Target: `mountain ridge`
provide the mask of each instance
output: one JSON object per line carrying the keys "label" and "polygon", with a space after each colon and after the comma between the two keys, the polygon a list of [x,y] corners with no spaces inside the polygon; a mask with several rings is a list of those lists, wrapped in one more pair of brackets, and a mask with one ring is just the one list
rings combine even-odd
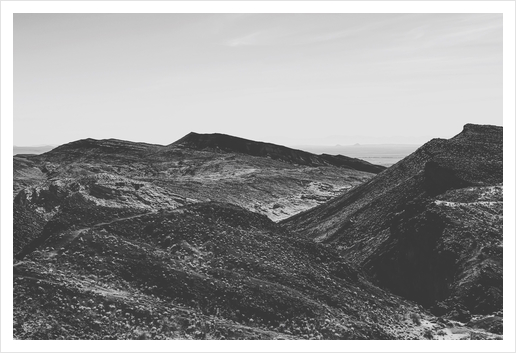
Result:
{"label": "mountain ridge", "polygon": [[376,165],[360,159],[339,155],[332,155],[326,154],[316,155],[308,152],[270,143],[251,140],[220,133],[202,134],[191,132],[178,140],[168,145],[163,145],[140,142],[135,142],[111,138],[107,139],[99,139],[87,138],[74,141],[58,146],[47,152],[36,155],[36,159],[50,158],[54,156],[58,159],[91,158],[100,153],[105,154],[113,154],[130,153],[139,158],[163,155],[172,148],[180,148],[185,147],[199,150],[208,149],[215,152],[240,153],[258,157],[266,157],[289,163],[310,166],[335,166],[373,173],[379,173],[387,168],[383,166]]}
{"label": "mountain ridge", "polygon": [[[271,159],[259,154],[255,155],[237,149],[191,148],[181,144],[193,134],[188,134],[182,139],[166,146],[139,142],[134,142],[110,138],[99,140],[88,138],[70,142],[40,155],[17,155],[13,157],[15,166],[14,197],[25,188],[30,188],[16,199],[19,203],[28,198],[40,206],[50,202],[47,206],[53,208],[57,197],[52,190],[60,190],[61,195],[71,195],[77,191],[68,189],[75,184],[65,180],[71,178],[79,183],[79,192],[85,197],[101,203],[127,207],[146,208],[168,203],[162,201],[169,195],[182,195],[186,198],[201,201],[219,200],[236,204],[278,220],[323,202],[341,193],[373,175],[357,166],[377,167],[366,162],[339,156],[325,156],[333,162],[329,163],[320,158],[301,151],[295,151],[283,146],[275,146],[286,156],[292,152],[296,157],[299,153],[315,159],[317,163],[298,164],[291,158]],[[244,140],[255,146],[265,146],[265,143]],[[243,140],[224,134],[224,140]],[[140,185],[138,190],[130,185]]]}
{"label": "mountain ridge", "polygon": [[[344,194],[312,209],[307,210],[281,222],[284,226],[301,235],[340,248],[342,253],[358,265],[362,266],[384,286],[396,293],[430,306],[442,314],[442,310],[449,313],[458,307],[465,308],[473,313],[483,313],[499,310],[501,306],[501,256],[498,249],[501,243],[502,227],[503,159],[502,127],[466,124],[461,133],[449,139],[433,139],[387,170]],[[469,287],[481,288],[477,294],[470,293]],[[486,252],[490,255],[478,258],[478,252]],[[487,300],[482,291],[494,295]],[[482,277],[486,270],[490,275],[486,278]]]}
{"label": "mountain ridge", "polygon": [[353,169],[375,173],[381,172],[386,169],[385,167],[371,164],[371,163],[358,159],[339,155],[334,156],[326,154],[316,155],[308,152],[271,143],[256,141],[219,133],[209,134],[200,134],[191,132],[172,144],[174,146],[185,146],[190,148],[201,149],[209,148],[214,149],[219,149],[228,152],[236,152],[249,154],[255,156],[267,157],[301,165],[317,166],[332,165],[340,167],[348,167]]}

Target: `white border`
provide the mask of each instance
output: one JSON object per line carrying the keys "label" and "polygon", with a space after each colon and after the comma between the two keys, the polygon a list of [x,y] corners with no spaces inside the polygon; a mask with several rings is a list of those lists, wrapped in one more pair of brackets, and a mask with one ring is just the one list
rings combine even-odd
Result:
{"label": "white border", "polygon": [[[123,1],[103,2],[67,1],[27,1],[20,2],[2,1],[1,8],[1,158],[1,246],[2,261],[1,276],[1,351],[77,352],[92,351],[132,352],[147,351],[182,351],[245,352],[268,351],[303,352],[324,351],[328,352],[347,351],[422,352],[437,351],[478,352],[488,351],[511,352],[516,351],[514,312],[515,222],[515,119],[515,3],[511,1],[371,1],[359,2],[321,1],[317,2],[307,1],[246,2],[222,1],[167,2],[163,1],[142,2]],[[83,13],[95,13],[270,13],[443,13],[503,13],[504,32],[503,36],[504,90],[503,112],[504,116],[504,320],[504,341],[309,341],[85,341],[13,341],[12,336],[12,196],[13,95],[13,13]]]}

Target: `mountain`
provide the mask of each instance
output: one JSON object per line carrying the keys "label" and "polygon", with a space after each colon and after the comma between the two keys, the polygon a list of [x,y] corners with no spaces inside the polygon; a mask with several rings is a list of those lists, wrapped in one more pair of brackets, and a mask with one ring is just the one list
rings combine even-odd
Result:
{"label": "mountain", "polygon": [[[14,156],[13,235],[14,254],[13,273],[13,337],[19,339],[502,339],[500,316],[473,317],[468,323],[462,316],[437,317],[418,303],[393,293],[381,282],[371,276],[373,264],[364,267],[340,247],[304,237],[291,222],[276,222],[297,213],[348,194],[368,183],[376,174],[354,169],[347,163],[354,163],[343,156],[313,156],[281,149],[269,149],[269,158],[259,150],[223,149],[216,144],[209,146],[190,144],[185,140],[165,146],[117,140],[80,140],[56,148],[44,154]],[[497,254],[479,249],[477,260],[492,258]],[[412,217],[400,218],[399,227],[411,228]],[[453,204],[460,195],[451,194],[445,202]],[[388,168],[376,176],[390,175]],[[494,188],[492,194],[500,196],[501,190]]]}
{"label": "mountain", "polygon": [[282,222],[283,226],[299,235],[337,248],[342,256],[365,270],[381,286],[432,309],[434,313],[468,321],[470,314],[498,314],[502,308],[503,158],[503,127],[467,124],[461,133],[450,139],[434,139],[382,173],[344,194],[324,204],[294,216]]}
{"label": "mountain", "polygon": [[[95,197],[95,202],[115,204],[140,208],[167,206],[163,199],[181,197],[192,200],[229,202],[266,215],[276,221],[326,201],[353,186],[371,177],[372,173],[361,169],[380,171],[384,168],[363,161],[342,156],[324,156],[330,162],[302,151],[291,150],[286,147],[255,142],[224,135],[221,143],[227,140],[245,141],[255,146],[275,146],[277,159],[266,158],[253,152],[241,149],[199,148],[188,142],[194,134],[190,134],[168,146],[132,142],[113,139],[102,140],[88,139],[71,142],[40,155],[15,156],[15,168],[14,193],[18,194],[23,188],[35,186],[24,194],[39,195],[43,189],[60,188],[62,194],[71,182],[79,184],[77,192],[85,194],[88,198]],[[313,163],[302,164],[298,156],[313,158]]]}
{"label": "mountain", "polygon": [[183,146],[196,149],[210,149],[221,150],[227,152],[234,152],[247,154],[253,156],[266,157],[290,163],[311,166],[323,166],[330,165],[349,168],[374,173],[378,173],[386,169],[385,167],[374,165],[365,161],[340,155],[334,156],[325,154],[319,155],[274,144],[254,141],[223,134],[199,134],[192,132],[174,143],[173,146]]}

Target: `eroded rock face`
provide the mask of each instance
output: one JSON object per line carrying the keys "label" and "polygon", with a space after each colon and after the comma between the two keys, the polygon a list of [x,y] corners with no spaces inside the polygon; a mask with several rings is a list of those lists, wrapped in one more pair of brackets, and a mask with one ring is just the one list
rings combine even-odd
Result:
{"label": "eroded rock face", "polygon": [[40,233],[48,220],[41,213],[35,212],[32,208],[19,204],[13,204],[13,217],[19,221],[13,223],[13,253],[15,254],[21,251],[23,247],[33,241]]}
{"label": "eroded rock face", "polygon": [[476,314],[487,314],[501,309],[502,287],[502,240],[503,178],[502,127],[480,126],[468,124],[460,134],[449,140],[434,139],[403,160],[364,184],[327,203],[288,219],[283,223],[285,227],[307,237],[333,244],[341,249],[341,253],[358,265],[362,266],[386,288],[434,309],[438,314],[466,311]]}
{"label": "eroded rock face", "polygon": [[50,212],[60,205],[67,196],[69,196],[73,189],[73,187],[67,187],[71,180],[65,181],[58,180],[45,183],[38,186],[23,189],[15,196],[14,201],[15,204],[27,206],[31,205],[40,208],[42,212]]}
{"label": "eroded rock face", "polygon": [[156,211],[160,209],[172,209],[189,202],[195,202],[195,200],[187,199],[158,186],[149,183],[133,180],[122,176],[105,173],[99,173],[95,175],[75,179],[69,178],[53,180],[38,186],[21,190],[15,198],[13,203],[37,208],[41,211],[49,213],[53,211],[75,194],[80,194],[81,198],[75,198],[76,200],[81,199],[96,205],[117,208],[126,208],[150,211]]}

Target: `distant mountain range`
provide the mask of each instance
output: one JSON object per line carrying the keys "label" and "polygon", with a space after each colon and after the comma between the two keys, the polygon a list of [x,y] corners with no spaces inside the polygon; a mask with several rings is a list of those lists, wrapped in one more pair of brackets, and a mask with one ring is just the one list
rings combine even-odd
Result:
{"label": "distant mountain range", "polygon": [[39,154],[47,152],[53,149],[56,146],[46,145],[44,146],[13,146],[13,155],[22,154]]}
{"label": "distant mountain range", "polygon": [[[371,144],[364,144],[342,145],[338,144],[330,145],[297,145],[286,147],[291,149],[304,151],[319,155],[323,154],[336,155],[341,155],[364,160],[370,163],[385,166],[390,166],[416,150],[422,144],[386,144],[375,143]],[[13,155],[22,154],[41,154],[51,150],[57,146],[48,145],[44,146],[13,146]],[[212,134],[199,134],[204,136],[208,136]],[[281,146],[276,144],[270,144],[268,145]]]}
{"label": "distant mountain range", "polygon": [[428,141],[435,136],[428,135],[412,136],[405,136],[401,135],[393,136],[376,136],[354,135],[329,135],[329,136],[309,138],[300,138],[296,136],[277,136],[268,138],[269,141],[274,141],[274,143],[280,143],[290,147],[301,146],[333,146],[337,145],[346,146],[357,144],[365,145],[368,144],[412,144],[421,145]]}
{"label": "distant mountain range", "polygon": [[[382,171],[387,167],[372,164],[363,160],[344,156],[323,154],[319,155],[274,144],[254,141],[223,134],[199,134],[192,132],[168,146],[181,146],[199,150],[208,149],[230,153],[240,153],[258,157],[265,157],[299,165],[320,166],[330,165],[375,173]],[[154,144],[138,143],[114,139],[101,140],[85,139],[72,142],[59,146],[54,149],[50,146],[32,147],[15,147],[15,152],[21,152],[21,154],[29,154],[32,150],[35,155],[51,151],[48,157],[64,155],[68,158],[73,158],[87,149],[87,154],[106,153],[117,151],[141,155],[151,154],[158,155],[169,149],[169,147]]]}
{"label": "distant mountain range", "polygon": [[345,145],[323,146],[312,145],[294,146],[295,148],[317,154],[325,153],[328,154],[339,154],[351,157],[365,160],[371,163],[386,166],[391,166],[412,153],[419,148],[422,144],[356,144],[352,145]]}

